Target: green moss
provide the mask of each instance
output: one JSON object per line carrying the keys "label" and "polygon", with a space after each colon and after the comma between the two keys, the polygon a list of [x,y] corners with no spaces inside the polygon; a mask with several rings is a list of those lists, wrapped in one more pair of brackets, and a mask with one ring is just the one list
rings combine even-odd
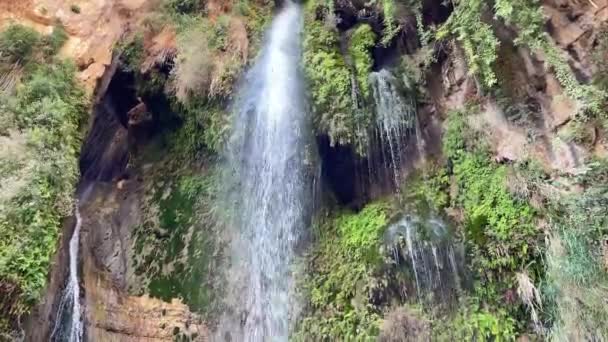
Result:
{"label": "green moss", "polygon": [[[147,292],[152,296],[168,301],[174,298],[182,298],[191,309],[202,314],[209,319],[213,319],[219,304],[217,277],[220,272],[212,267],[220,257],[217,235],[217,219],[212,212],[216,199],[217,175],[213,172],[197,175],[181,171],[175,175],[176,183],[164,182],[159,186],[151,188],[148,206],[159,208],[150,213],[146,224],[139,227],[134,231],[138,262],[136,266],[136,274],[144,279],[147,284]],[[169,164],[164,167],[175,167],[175,164]]]}
{"label": "green moss", "polygon": [[[311,91],[314,116],[313,122],[317,135],[329,135],[331,145],[352,145],[360,155],[365,155],[368,149],[369,133],[371,126],[371,113],[357,107],[353,98],[353,92],[351,79],[352,75],[351,71],[340,51],[339,36],[338,32],[329,28],[321,22],[314,19],[314,13],[308,13],[305,29],[303,63]],[[361,68],[360,81],[363,81],[364,69],[368,69],[369,60],[365,61],[363,47],[369,43],[370,34],[365,34],[366,28],[361,28],[358,45],[353,45],[353,50],[359,59],[358,61]]]}
{"label": "green moss", "polygon": [[469,260],[469,266],[475,277],[475,294],[482,303],[504,307],[512,317],[521,323],[520,328],[524,327],[525,317],[521,316],[522,308],[516,303],[511,306],[505,306],[503,296],[517,285],[515,281],[515,272],[526,270],[537,282],[542,273],[540,259],[542,244],[541,233],[536,226],[535,221],[537,213],[526,201],[512,194],[507,187],[508,166],[494,164],[482,142],[482,138],[468,128],[464,114],[457,112],[451,112],[446,123],[447,129],[444,135],[444,153],[451,160],[453,182],[458,186],[451,200],[452,206],[461,210],[464,217],[462,223]]}
{"label": "green moss", "polygon": [[[296,341],[323,340],[373,340],[379,331],[380,311],[368,303],[368,292],[378,285],[379,268],[382,263],[380,248],[382,235],[388,223],[389,204],[384,202],[379,202],[367,206],[358,213],[346,212],[339,212],[317,227],[318,240],[309,259],[308,269],[309,273],[304,280],[303,285],[309,295],[310,310],[302,321],[295,336]],[[362,303],[356,305],[357,299]]]}
{"label": "green moss", "polygon": [[373,62],[370,49],[375,45],[376,36],[371,27],[367,24],[360,24],[355,30],[352,35],[349,46],[349,53],[352,58],[358,83],[364,97],[369,98],[370,94],[368,78],[369,74],[372,70]]}
{"label": "green moss", "polygon": [[43,37],[42,41],[45,55],[48,56],[52,56],[56,55],[66,42],[68,40],[68,36],[66,31],[64,27],[60,24],[59,24],[54,27],[52,32],[50,35]]}
{"label": "green moss", "polygon": [[385,46],[389,44],[401,29],[401,28],[396,19],[396,13],[397,9],[396,4],[394,0],[381,0],[382,12],[383,12],[384,30],[383,35],[381,40],[381,44]]}

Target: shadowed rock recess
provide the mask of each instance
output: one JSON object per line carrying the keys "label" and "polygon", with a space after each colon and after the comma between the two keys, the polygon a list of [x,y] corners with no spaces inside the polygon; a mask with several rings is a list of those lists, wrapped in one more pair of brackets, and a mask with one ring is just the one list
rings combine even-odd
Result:
{"label": "shadowed rock recess", "polygon": [[282,0],[0,0],[0,341],[608,341],[608,154],[608,0],[375,0]]}

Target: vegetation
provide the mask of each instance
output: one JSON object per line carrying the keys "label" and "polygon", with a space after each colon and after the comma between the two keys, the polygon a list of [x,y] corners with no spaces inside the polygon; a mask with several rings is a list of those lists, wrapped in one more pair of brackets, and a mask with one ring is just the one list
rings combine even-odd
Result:
{"label": "vegetation", "polygon": [[[468,127],[463,113],[452,112],[448,118],[444,140],[444,153],[451,161],[454,181],[458,186],[457,195],[451,198],[452,205],[462,208],[464,218],[463,227],[470,260],[469,264],[476,277],[476,294],[484,302],[497,304],[503,302],[504,296],[516,287],[515,272],[530,269],[533,274],[538,274],[540,252],[537,246],[542,246],[539,233],[534,222],[536,212],[529,204],[510,193],[507,187],[507,166],[493,164],[479,139],[472,139],[475,135]],[[517,314],[517,304],[511,307],[511,314]]]}
{"label": "vegetation", "polygon": [[37,54],[36,47],[43,45],[47,55],[57,51],[65,40],[65,35],[57,28],[51,36],[42,38],[30,29],[15,25],[6,29],[0,36],[0,52],[4,63],[20,63],[27,70],[22,83],[17,85],[15,90],[8,89],[0,99],[0,121],[3,125],[0,148],[0,281],[0,309],[9,315],[2,318],[10,320],[0,325],[12,324],[35,304],[45,286],[50,260],[56,248],[62,218],[71,215],[73,207],[72,194],[78,177],[77,160],[81,140],[80,123],[86,112],[85,96],[75,78],[75,66],[67,61],[63,61]]}
{"label": "vegetation", "polygon": [[370,92],[368,78],[369,74],[372,70],[373,62],[370,52],[370,50],[375,44],[376,35],[368,24],[363,24],[354,29],[349,46],[349,53],[353,61],[355,72],[357,78],[359,89],[361,90],[364,100],[370,97]]}
{"label": "vegetation", "polygon": [[10,64],[17,63],[24,65],[28,63],[32,58],[41,39],[41,37],[39,33],[32,29],[21,25],[11,25],[0,33],[0,56],[1,62]]}
{"label": "vegetation", "polygon": [[200,171],[176,166],[179,160],[171,158],[160,162],[160,169],[146,186],[146,199],[144,208],[145,222],[134,230],[135,247],[135,272],[144,287],[131,289],[136,293],[144,292],[156,297],[169,301],[173,298],[182,298],[190,309],[204,315],[208,320],[212,319],[219,309],[221,289],[219,279],[219,263],[221,259],[221,247],[218,235],[222,232],[218,208],[218,170],[212,169]]}
{"label": "vegetation", "polygon": [[[360,155],[366,155],[370,139],[369,135],[372,130],[372,115],[370,109],[366,104],[369,100],[370,92],[368,79],[373,63],[370,50],[375,44],[375,35],[369,25],[364,24],[359,26],[353,31],[348,49],[351,65],[347,61],[340,50],[340,33],[326,21],[330,19],[329,8],[311,1],[305,22],[303,64],[310,85],[312,102],[312,109],[314,114],[313,121],[317,134],[329,136],[331,146],[340,145],[352,145]],[[317,20],[314,14],[320,11],[326,16],[321,20]],[[361,94],[356,94],[359,89]]]}
{"label": "vegetation", "polygon": [[554,200],[552,219],[553,229],[547,254],[547,271],[548,285],[545,290],[546,298],[551,306],[554,323],[550,336],[556,340],[599,339],[608,336],[607,315],[604,304],[608,291],[606,287],[608,276],[606,237],[608,233],[608,215],[605,210],[606,202],[608,169],[606,160],[598,160],[590,163],[587,171],[576,178],[577,183],[586,189],[580,194],[575,194]]}
{"label": "vegetation", "polygon": [[481,82],[484,86],[491,87],[495,85],[497,80],[493,70],[493,64],[497,58],[496,54],[496,50],[499,44],[497,39],[494,35],[492,26],[482,20],[483,13],[487,11],[488,3],[482,0],[475,0],[469,1],[463,0],[455,1],[456,5],[454,11],[446,23],[441,26],[437,33],[437,39],[443,39],[452,34],[456,40],[460,43],[466,57],[470,74],[478,76]]}
{"label": "vegetation", "polygon": [[303,63],[310,85],[313,108],[315,114],[314,121],[316,128],[319,132],[325,132],[329,135],[332,146],[337,144],[342,145],[357,144],[355,137],[355,124],[352,112],[354,107],[352,102],[351,91],[350,71],[340,52],[337,32],[326,28],[322,22],[313,21],[308,23],[305,30]]}
{"label": "vegetation", "polygon": [[374,306],[368,297],[384,284],[381,279],[382,256],[380,252],[381,238],[387,224],[390,206],[385,201],[367,205],[360,213],[339,212],[318,225],[315,231],[317,242],[309,259],[308,270],[315,270],[304,278],[301,284],[310,297],[310,306],[308,316],[303,319],[295,336],[295,341],[326,340],[369,340],[378,335],[381,315],[380,308]]}

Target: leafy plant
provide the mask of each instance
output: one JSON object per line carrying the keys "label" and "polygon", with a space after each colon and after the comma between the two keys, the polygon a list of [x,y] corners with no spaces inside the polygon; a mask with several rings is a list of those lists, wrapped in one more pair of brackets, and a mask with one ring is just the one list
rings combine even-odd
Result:
{"label": "leafy plant", "polygon": [[[356,105],[352,96],[351,71],[340,52],[338,34],[334,29],[329,29],[321,22],[310,18],[306,23],[304,42],[303,65],[310,84],[313,110],[314,114],[313,123],[318,134],[328,134],[331,145],[353,145],[359,154],[363,155],[367,152],[368,132],[371,121],[369,112],[359,110]],[[363,69],[368,68],[364,64],[370,62],[360,59],[359,66]],[[368,38],[362,40],[369,43],[369,33]],[[360,34],[365,32],[360,30]]]}
{"label": "leafy plant", "polygon": [[18,24],[13,24],[0,33],[0,61],[7,63],[19,63],[23,65],[27,63],[33,56],[36,47],[42,38],[39,33],[32,29]]}
{"label": "leafy plant", "polygon": [[460,42],[467,60],[469,68],[469,73],[473,75],[478,75],[482,84],[490,88],[496,84],[497,80],[493,70],[493,64],[497,58],[496,51],[499,43],[493,32],[492,26],[482,20],[483,13],[488,10],[487,3],[482,0],[460,0],[454,1],[455,5],[454,11],[447,21],[437,30],[436,39],[443,39],[452,34],[456,40]]}
{"label": "leafy plant", "polygon": [[[470,259],[469,266],[476,278],[475,295],[486,304],[496,305],[516,287],[515,272],[529,269],[533,276],[538,277],[541,272],[540,256],[542,245],[539,231],[535,224],[536,212],[525,200],[511,193],[506,183],[508,171],[507,166],[493,163],[479,136],[468,127],[465,115],[461,112],[451,112],[446,123],[447,128],[444,134],[444,154],[450,159],[453,181],[457,186],[451,199],[452,206],[462,210],[465,241]],[[519,317],[520,304],[513,302],[511,306],[506,307],[511,317]]]}
{"label": "leafy plant", "polygon": [[547,255],[547,271],[548,285],[545,290],[545,300],[549,302],[554,323],[550,333],[551,337],[557,340],[596,339],[608,335],[608,328],[605,323],[608,318],[604,303],[608,290],[605,285],[608,281],[608,249],[606,245],[606,236],[608,236],[608,215],[604,209],[607,204],[608,187],[606,182],[608,178],[608,164],[604,159],[590,162],[587,171],[576,178],[577,183],[585,188],[582,193],[553,199],[551,221],[553,228]]}
{"label": "leafy plant", "polygon": [[311,271],[303,280],[303,285],[310,297],[310,310],[301,323],[295,336],[296,341],[321,340],[350,340],[357,339],[364,340],[373,339],[379,333],[380,312],[369,303],[368,295],[376,288],[381,287],[382,281],[375,277],[382,262],[380,251],[381,236],[387,224],[387,212],[389,208],[387,203],[381,202],[368,205],[358,213],[340,212],[317,228],[318,243],[313,250],[308,267]]}
{"label": "leafy plant", "polygon": [[352,58],[359,88],[362,92],[365,99],[369,98],[370,94],[368,78],[373,66],[373,61],[370,50],[375,44],[376,35],[368,24],[362,24],[355,29],[352,35],[349,46],[349,53]]}
{"label": "leafy plant", "polygon": [[61,49],[68,39],[68,36],[64,28],[60,23],[53,28],[53,30],[51,34],[42,38],[42,42],[44,47],[44,52],[46,56],[53,56],[58,53],[60,49]]}
{"label": "leafy plant", "polygon": [[12,195],[0,200],[0,308],[14,319],[28,312],[38,298],[45,285],[49,264],[57,243],[62,218],[71,214],[73,205],[71,199],[78,176],[77,159],[80,146],[80,123],[86,112],[85,96],[75,79],[75,66],[67,62],[38,65],[17,90],[15,97],[9,100],[4,99],[0,104],[2,111],[13,112],[10,130],[22,134],[23,143],[17,143],[7,148],[22,149],[26,168],[11,171],[5,166],[13,160],[2,160],[0,169],[9,170],[0,177],[0,185],[4,192],[10,184],[4,181],[22,182],[22,186],[12,190]]}

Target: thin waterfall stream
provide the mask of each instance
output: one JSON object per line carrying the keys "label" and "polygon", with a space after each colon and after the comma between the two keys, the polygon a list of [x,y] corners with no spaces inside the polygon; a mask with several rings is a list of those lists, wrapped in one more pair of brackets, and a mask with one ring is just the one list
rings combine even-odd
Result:
{"label": "thin waterfall stream", "polygon": [[76,221],[73,233],[69,243],[69,272],[67,282],[63,292],[57,313],[55,324],[51,337],[52,342],[53,341],[81,342],[83,337],[83,330],[81,317],[80,294],[80,288],[78,274],[78,262],[80,235],[82,221],[78,205],[76,201],[74,212]]}
{"label": "thin waterfall stream", "polygon": [[228,280],[234,307],[221,320],[219,329],[220,339],[236,341],[288,341],[290,318],[295,312],[291,291],[293,284],[291,265],[294,258],[294,249],[305,226],[310,186],[306,176],[305,153],[308,132],[304,92],[300,64],[300,40],[302,17],[300,5],[287,1],[275,18],[266,37],[265,44],[256,62],[246,75],[234,104],[234,131],[228,147],[227,157],[233,185],[228,196],[231,204],[235,205],[232,225],[236,230],[233,242],[233,259]]}

